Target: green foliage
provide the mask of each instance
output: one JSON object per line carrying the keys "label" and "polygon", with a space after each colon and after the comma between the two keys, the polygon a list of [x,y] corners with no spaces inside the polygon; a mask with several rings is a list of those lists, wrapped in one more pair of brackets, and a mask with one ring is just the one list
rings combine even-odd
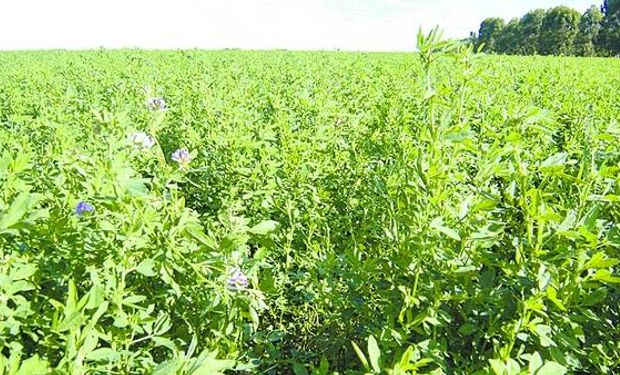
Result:
{"label": "green foliage", "polygon": [[518,46],[517,54],[528,55],[535,55],[540,53],[538,48],[540,31],[543,26],[543,22],[547,11],[543,9],[538,9],[526,13],[521,19],[519,25],[519,32],[512,41]]}
{"label": "green foliage", "polygon": [[606,15],[620,15],[620,1],[618,0],[604,0],[603,9]]}
{"label": "green foliage", "polygon": [[568,56],[573,55],[575,51],[574,46],[574,42],[579,30],[580,14],[573,9],[563,6],[559,6],[549,10],[545,15],[541,29],[539,39],[539,52],[544,55],[563,55]]}
{"label": "green foliage", "polygon": [[480,46],[487,52],[514,55],[549,55],[610,56],[620,55],[620,7],[615,0],[606,2],[600,7],[593,5],[581,16],[574,10],[568,7],[560,6],[547,10],[539,9],[528,12],[520,19],[513,19],[506,26],[501,18],[487,18],[481,24],[478,34],[472,33],[470,39],[475,45]]}
{"label": "green foliage", "polygon": [[597,45],[604,15],[598,7],[592,6],[582,15],[579,26],[579,33],[575,43],[575,50],[578,55],[583,56],[597,56]]}
{"label": "green foliage", "polygon": [[[309,374],[508,374],[617,373],[620,369],[620,290],[620,106],[613,94],[620,89],[618,60],[487,56],[474,53],[473,47],[442,39],[437,29],[419,34],[417,55],[307,52],[172,51],[7,52],[0,54],[0,289],[0,374],[216,374],[220,373]],[[155,96],[166,100],[155,109],[146,102]],[[188,149],[181,160],[170,156],[178,149]]]}
{"label": "green foliage", "polygon": [[493,52],[498,51],[497,40],[504,30],[505,24],[504,20],[500,18],[487,18],[481,23],[480,28],[478,34],[478,43],[485,46],[486,50]]}
{"label": "green foliage", "polygon": [[620,56],[620,13],[607,13],[603,19],[600,32],[598,38],[598,43],[599,47],[602,51],[602,54],[612,56]]}
{"label": "green foliage", "polygon": [[498,37],[496,43],[498,51],[503,51],[507,54],[516,54],[520,47],[519,43],[517,43],[520,25],[518,19],[514,18],[506,25]]}

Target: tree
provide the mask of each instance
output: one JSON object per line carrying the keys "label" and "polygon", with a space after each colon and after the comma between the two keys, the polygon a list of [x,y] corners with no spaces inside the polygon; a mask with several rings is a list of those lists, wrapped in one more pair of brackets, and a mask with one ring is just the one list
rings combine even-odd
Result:
{"label": "tree", "polygon": [[597,45],[598,45],[601,50],[603,50],[605,55],[610,55],[615,56],[620,55],[620,16],[616,15],[611,15],[604,18],[602,22]]}
{"label": "tree", "polygon": [[606,16],[613,15],[619,15],[620,13],[620,0],[605,0],[603,5],[603,9],[602,9]]}
{"label": "tree", "polygon": [[485,43],[484,50],[490,52],[496,52],[496,41],[499,36],[505,25],[504,20],[500,18],[487,18],[481,23],[478,35],[478,40],[479,44]]}
{"label": "tree", "polygon": [[579,25],[579,33],[575,41],[575,51],[577,55],[584,56],[594,56],[597,54],[596,45],[601,28],[604,15],[598,7],[592,5],[582,16]]}
{"label": "tree", "polygon": [[605,15],[602,21],[598,39],[597,42],[598,47],[608,55],[620,55],[620,0],[606,0],[603,6],[603,11]]}
{"label": "tree", "polygon": [[496,39],[496,46],[497,52],[507,54],[518,54],[521,37],[520,39],[520,22],[518,18],[514,18],[503,28],[499,34]]}
{"label": "tree", "polygon": [[472,32],[469,39],[478,47],[483,43],[485,52],[496,53],[531,55],[537,54],[550,55],[571,55],[590,56],[603,55],[620,56],[620,0],[604,0],[604,4],[599,8],[593,5],[582,15],[574,9],[564,6],[559,6],[548,10],[538,9],[530,11],[519,19],[513,19],[507,25],[502,18],[487,18],[481,24],[478,34]]}
{"label": "tree", "polygon": [[575,10],[565,6],[558,6],[548,11],[544,18],[540,33],[539,42],[539,50],[541,54],[550,55],[574,55],[574,42],[579,30],[579,26],[581,15]]}
{"label": "tree", "polygon": [[520,33],[519,54],[532,55],[540,53],[538,49],[540,32],[547,10],[542,9],[537,9],[527,13],[520,19]]}

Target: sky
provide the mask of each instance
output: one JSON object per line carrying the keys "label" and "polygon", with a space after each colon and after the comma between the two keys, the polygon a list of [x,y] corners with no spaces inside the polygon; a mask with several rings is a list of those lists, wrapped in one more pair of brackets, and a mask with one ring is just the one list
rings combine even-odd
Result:
{"label": "sky", "polygon": [[497,16],[507,19],[520,16],[531,9],[546,8],[561,4],[570,6],[582,12],[594,4],[599,5],[603,0],[338,0],[102,0],[0,0],[0,50],[44,49],[59,48],[67,49],[112,48],[176,49],[184,48],[220,49],[224,48],[317,50],[412,51],[415,46],[415,34],[420,26],[427,31],[436,24],[442,28],[446,37],[462,38],[477,29],[483,18]]}

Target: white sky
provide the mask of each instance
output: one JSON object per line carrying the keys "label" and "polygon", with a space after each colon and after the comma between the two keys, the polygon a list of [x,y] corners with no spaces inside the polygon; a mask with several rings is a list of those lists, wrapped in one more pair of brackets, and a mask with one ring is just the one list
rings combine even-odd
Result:
{"label": "white sky", "polygon": [[498,16],[506,18],[519,17],[530,9],[550,7],[561,4],[572,6],[582,12],[593,4],[600,4],[602,0],[354,0],[105,0],[0,0],[0,50],[54,48],[78,49],[104,47],[109,48],[133,47],[146,48],[201,48],[212,49],[229,48],[262,49],[284,48],[291,49],[327,49],[391,51],[396,50],[406,51],[414,49],[416,29],[420,26],[427,29],[438,23],[449,37],[466,37],[487,16]]}

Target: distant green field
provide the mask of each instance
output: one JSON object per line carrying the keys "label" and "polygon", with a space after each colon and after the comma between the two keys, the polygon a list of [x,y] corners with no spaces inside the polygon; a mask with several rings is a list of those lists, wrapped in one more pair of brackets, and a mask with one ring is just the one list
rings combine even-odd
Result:
{"label": "distant green field", "polygon": [[620,59],[484,56],[430,39],[422,39],[419,54],[318,52],[166,51],[2,52],[0,60],[0,374],[190,374],[243,373],[286,374],[507,374],[620,373]]}

